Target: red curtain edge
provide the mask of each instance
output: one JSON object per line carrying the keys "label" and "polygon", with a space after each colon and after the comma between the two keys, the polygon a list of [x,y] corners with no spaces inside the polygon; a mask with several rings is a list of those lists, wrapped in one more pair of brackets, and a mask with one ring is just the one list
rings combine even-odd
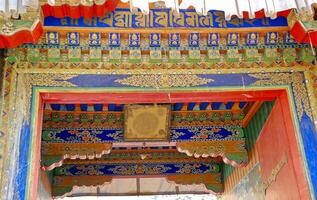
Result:
{"label": "red curtain edge", "polygon": [[12,35],[8,36],[4,35],[0,35],[0,48],[14,48],[22,44],[29,43],[33,43],[33,44],[37,43],[39,39],[43,33],[43,27],[41,22],[37,22],[37,23],[34,29],[32,30],[24,30],[18,31]]}
{"label": "red curtain edge", "polygon": [[81,17],[88,18],[97,17],[101,17],[105,16],[108,12],[113,11],[114,11],[117,5],[119,0],[107,0],[104,4],[100,5],[95,4],[91,6],[86,6],[82,5],[76,6],[71,6],[67,4],[66,4],[59,6],[51,6],[48,4],[41,5],[44,17],[48,17],[50,16],[58,18],[70,17],[74,19],[77,19]]}

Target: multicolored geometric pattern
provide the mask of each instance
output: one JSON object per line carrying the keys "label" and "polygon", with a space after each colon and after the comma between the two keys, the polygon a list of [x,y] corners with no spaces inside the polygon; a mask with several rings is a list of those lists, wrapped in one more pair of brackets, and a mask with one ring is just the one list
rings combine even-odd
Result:
{"label": "multicolored geometric pattern", "polygon": [[[124,142],[124,129],[115,129],[104,127],[104,129],[75,129],[77,128],[69,129],[51,129],[45,128],[42,132],[42,142],[65,142],[80,143],[87,142],[91,143],[106,142]],[[236,127],[194,127],[172,128],[170,130],[170,142],[183,141],[197,141],[220,140],[239,140],[244,138],[244,136],[242,128]]]}
{"label": "multicolored geometric pattern", "polygon": [[61,176],[82,176],[93,175],[102,176],[100,175],[109,176],[124,176],[147,175],[161,175],[184,174],[195,174],[216,173],[220,172],[220,164],[204,163],[198,163],[192,162],[190,163],[160,163],[150,164],[152,163],[144,164],[108,164],[86,165],[65,165],[61,167],[54,169],[54,175]]}

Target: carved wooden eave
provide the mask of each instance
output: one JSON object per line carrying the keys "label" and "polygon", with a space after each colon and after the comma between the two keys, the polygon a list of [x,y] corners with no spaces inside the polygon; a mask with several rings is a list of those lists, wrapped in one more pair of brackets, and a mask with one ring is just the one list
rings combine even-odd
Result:
{"label": "carved wooden eave", "polygon": [[102,157],[102,155],[109,154],[112,148],[112,143],[77,143],[79,144],[73,143],[42,143],[42,170],[49,171],[55,168],[63,165],[65,159],[93,159]]}
{"label": "carved wooden eave", "polygon": [[290,33],[291,33],[298,43],[305,43],[315,47],[317,46],[317,22],[315,21],[314,20],[313,15],[314,17],[314,13],[304,10],[300,12],[295,12],[297,11],[293,10],[292,11],[287,17],[288,25],[290,29]]}
{"label": "carved wooden eave", "polygon": [[216,141],[218,140],[212,141],[189,142],[177,142],[176,146],[179,152],[185,153],[189,156],[192,156],[196,158],[203,157],[216,157],[221,156],[224,162],[233,166],[245,166],[248,162],[248,155],[247,151],[245,147],[245,139],[240,139],[242,140],[238,140]]}

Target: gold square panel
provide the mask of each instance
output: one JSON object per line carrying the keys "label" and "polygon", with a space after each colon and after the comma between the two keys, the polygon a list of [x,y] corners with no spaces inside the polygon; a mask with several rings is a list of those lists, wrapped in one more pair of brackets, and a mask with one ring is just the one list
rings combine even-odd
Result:
{"label": "gold square panel", "polygon": [[170,105],[126,105],[124,112],[125,120],[124,139],[132,141],[145,141],[149,140],[153,141],[168,140],[169,138],[169,132],[170,110]]}

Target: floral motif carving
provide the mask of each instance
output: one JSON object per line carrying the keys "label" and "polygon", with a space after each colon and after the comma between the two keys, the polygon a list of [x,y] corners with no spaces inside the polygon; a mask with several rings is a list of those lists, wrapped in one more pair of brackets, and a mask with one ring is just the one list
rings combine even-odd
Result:
{"label": "floral motif carving", "polygon": [[144,74],[140,75],[133,75],[129,77],[122,79],[118,79],[114,81],[122,85],[125,85],[137,87],[143,87],[160,88],[181,87],[188,87],[204,85],[214,81],[214,80],[210,79],[202,78],[196,75],[183,75],[185,74],[175,75],[167,74],[163,75],[157,74]]}
{"label": "floral motif carving", "polygon": [[306,86],[304,80],[304,76],[302,73],[298,72],[295,72],[291,73],[268,73],[254,74],[250,74],[248,75],[258,79],[253,85],[259,86],[276,85],[291,85],[293,92],[294,97],[296,104],[296,108],[299,119],[301,120],[304,112],[312,119],[312,112],[307,94],[307,91]]}
{"label": "floral motif carving", "polygon": [[19,86],[20,91],[24,91],[25,92],[21,95],[24,95],[25,99],[27,99],[26,103],[26,107],[25,111],[24,116],[28,116],[31,108],[30,101],[32,94],[32,90],[33,86],[40,86],[61,87],[74,87],[75,85],[67,81],[68,80],[78,75],[68,74],[59,74],[41,73],[37,73],[35,74],[31,73],[29,74],[28,74],[22,78],[23,82],[17,85]]}
{"label": "floral motif carving", "polygon": [[248,156],[247,151],[245,147],[245,140],[231,140],[227,141],[200,141],[197,145],[197,143],[191,141],[189,142],[177,142],[176,145],[179,152],[181,152],[185,153],[189,156],[200,157],[206,157],[210,156],[212,157],[216,157],[220,156],[223,157],[223,161],[228,164],[230,164],[234,166],[239,166],[247,164],[248,160]]}

